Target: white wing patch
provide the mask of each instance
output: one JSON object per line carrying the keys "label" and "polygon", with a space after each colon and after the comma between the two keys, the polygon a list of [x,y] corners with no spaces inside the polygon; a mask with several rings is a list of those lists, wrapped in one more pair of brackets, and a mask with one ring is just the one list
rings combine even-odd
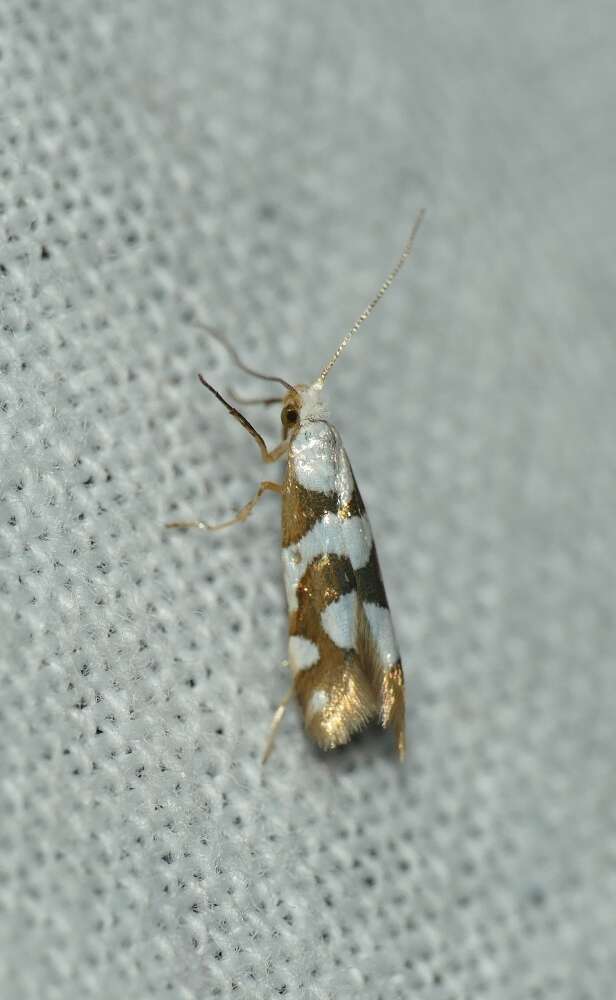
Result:
{"label": "white wing patch", "polygon": [[348,557],[354,570],[360,569],[368,563],[372,547],[372,537],[369,522],[364,515],[348,518],[340,518],[334,513],[326,513],[299,542],[282,549],[282,557],[288,606],[291,613],[297,610],[297,587],[310,563],[317,557],[330,554]]}
{"label": "white wing patch", "polygon": [[318,662],[320,656],[318,648],[316,644],[310,640],[300,635],[291,635],[289,638],[289,660],[293,673],[308,669]]}
{"label": "white wing patch", "polygon": [[399,660],[399,652],[393,629],[389,608],[366,602],[363,607],[374,643],[377,649],[379,665],[386,671],[395,665]]}
{"label": "white wing patch", "polygon": [[338,439],[337,462],[337,466],[335,480],[335,485],[339,506],[346,506],[350,504],[353,496],[355,486],[355,482],[351,466],[345,451],[337,434]]}
{"label": "white wing patch", "polygon": [[306,706],[304,715],[306,723],[310,722],[314,715],[321,711],[328,705],[329,699],[328,693],[322,689],[317,689],[311,695]]}
{"label": "white wing patch", "polygon": [[351,502],[355,485],[352,469],[338,433],[334,427],[324,421],[311,420],[301,426],[291,446],[289,459],[298,482],[301,486],[309,490],[325,493],[335,493],[340,506],[347,506]]}
{"label": "white wing patch", "polygon": [[306,421],[299,429],[292,443],[289,454],[289,462],[292,466],[296,479],[301,486],[309,490],[325,493],[333,493],[336,488],[337,459],[340,446],[333,428],[325,421]]}
{"label": "white wing patch", "polygon": [[322,613],[321,618],[323,629],[334,643],[341,649],[351,649],[355,647],[355,643],[357,620],[357,591],[351,591],[329,604]]}

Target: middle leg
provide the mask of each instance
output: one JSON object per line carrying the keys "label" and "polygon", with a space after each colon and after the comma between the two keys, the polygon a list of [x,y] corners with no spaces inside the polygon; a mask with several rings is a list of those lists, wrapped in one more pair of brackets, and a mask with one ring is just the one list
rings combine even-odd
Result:
{"label": "middle leg", "polygon": [[281,484],[271,481],[262,481],[259,486],[253,498],[232,518],[221,523],[212,525],[202,521],[176,522],[171,522],[164,525],[168,528],[178,528],[182,529],[193,528],[198,528],[202,530],[217,531],[241,522],[246,520],[256,505],[258,501],[264,492],[269,491],[282,494],[283,488]]}

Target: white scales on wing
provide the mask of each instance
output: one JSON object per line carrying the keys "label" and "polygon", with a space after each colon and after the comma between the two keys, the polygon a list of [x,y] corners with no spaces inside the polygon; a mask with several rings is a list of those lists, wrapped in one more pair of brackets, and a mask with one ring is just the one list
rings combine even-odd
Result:
{"label": "white scales on wing", "polygon": [[326,513],[300,541],[283,549],[282,554],[285,585],[289,611],[297,611],[297,588],[307,568],[314,559],[323,555],[335,555],[348,557],[354,570],[360,569],[368,564],[372,547],[372,536],[369,523],[365,516],[358,516],[347,518],[339,518],[335,513]]}

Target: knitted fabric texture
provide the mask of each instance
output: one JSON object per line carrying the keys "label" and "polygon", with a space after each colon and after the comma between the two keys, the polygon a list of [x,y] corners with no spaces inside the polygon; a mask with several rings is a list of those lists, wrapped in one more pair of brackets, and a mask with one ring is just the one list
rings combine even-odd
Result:
{"label": "knitted fabric texture", "polygon": [[[0,10],[2,113],[0,120],[0,753],[0,995],[3,1000],[129,1000],[302,997],[311,1000],[609,1000],[616,980],[616,615],[616,345],[613,326],[615,239],[614,4],[425,2],[114,0],[3,0]],[[293,382],[314,379],[392,265],[421,206],[428,210],[410,263],[330,374],[325,390],[371,518],[407,677],[408,757],[400,767],[387,734],[373,727],[338,753],[311,747],[291,705],[266,768],[259,762],[274,709],[286,691],[286,608],[281,580],[278,497],[265,495],[247,523],[216,535],[165,531],[165,520],[229,518],[275,470],[262,466],[254,443],[197,380],[199,370],[218,388],[256,397],[271,387],[241,372],[198,323],[223,330],[249,364]],[[271,445],[281,436],[277,407],[245,410]]]}

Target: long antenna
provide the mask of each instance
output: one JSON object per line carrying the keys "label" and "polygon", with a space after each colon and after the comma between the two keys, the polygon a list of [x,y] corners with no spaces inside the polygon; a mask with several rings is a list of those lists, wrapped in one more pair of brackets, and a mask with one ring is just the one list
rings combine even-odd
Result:
{"label": "long antenna", "polygon": [[196,322],[195,325],[222,344],[238,367],[245,372],[255,377],[265,380],[278,382],[288,390],[294,389],[288,382],[278,376],[268,375],[258,372],[245,364],[240,358],[237,352],[222,332],[208,325],[201,322]]}
{"label": "long antenna", "polygon": [[370,303],[364,310],[344,337],[330,360],[321,372],[317,382],[322,384],[332,368],[342,353],[365,320],[367,319],[386,292],[392,284],[405,262],[411,254],[416,235],[426,210],[421,209],[416,218],[408,239],[396,264],[387,277]]}

